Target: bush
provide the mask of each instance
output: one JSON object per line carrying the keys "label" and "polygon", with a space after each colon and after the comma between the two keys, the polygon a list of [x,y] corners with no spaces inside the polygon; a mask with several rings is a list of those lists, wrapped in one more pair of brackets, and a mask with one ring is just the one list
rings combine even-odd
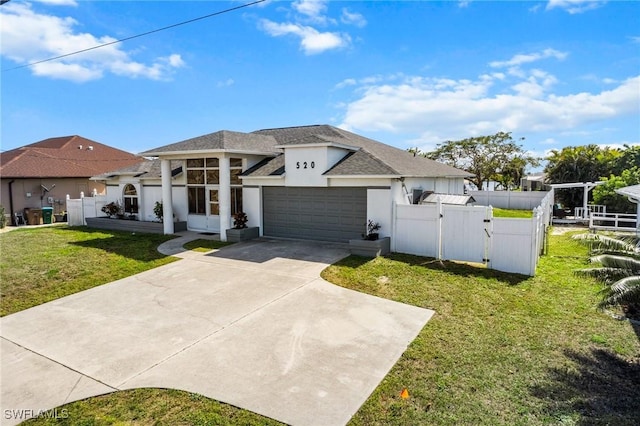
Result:
{"label": "bush", "polygon": [[6,222],[5,209],[1,204],[0,207],[0,229],[2,229],[6,227]]}

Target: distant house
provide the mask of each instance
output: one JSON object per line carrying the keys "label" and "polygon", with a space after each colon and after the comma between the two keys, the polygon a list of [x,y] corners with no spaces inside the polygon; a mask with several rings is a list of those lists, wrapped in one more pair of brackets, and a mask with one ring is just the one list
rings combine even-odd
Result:
{"label": "distant house", "polygon": [[54,213],[59,213],[66,210],[66,197],[79,198],[81,193],[88,195],[94,192],[101,193],[105,192],[105,185],[101,182],[91,181],[90,177],[112,170],[130,166],[143,162],[143,158],[80,136],[79,135],[51,138],[1,153],[0,158],[0,204],[5,207],[5,211],[14,219],[14,213],[23,212],[25,208],[38,209],[47,206],[54,208]]}
{"label": "distant house", "polygon": [[544,173],[534,173],[526,176],[521,179],[521,191],[545,191],[549,190],[549,186],[545,184],[546,174]]}
{"label": "distant house", "polygon": [[411,204],[414,196],[429,191],[445,194],[462,195],[468,173],[423,157],[415,157],[408,152],[329,125],[313,125],[261,130],[245,133],[224,130],[164,146],[142,153],[147,157],[158,158],[140,168],[128,168],[94,177],[107,185],[107,201],[122,200],[126,207],[126,197],[137,197],[136,201],[130,200],[128,206],[138,205],[137,217],[146,221],[154,219],[153,206],[162,200],[164,207],[164,233],[174,233],[173,220],[186,222],[189,230],[219,232],[221,239],[225,239],[225,230],[232,226],[232,214],[242,211],[248,215],[249,225],[259,227],[261,236],[310,239],[344,242],[361,236],[369,219],[382,225],[380,236],[390,236],[393,231],[392,220],[394,203]]}

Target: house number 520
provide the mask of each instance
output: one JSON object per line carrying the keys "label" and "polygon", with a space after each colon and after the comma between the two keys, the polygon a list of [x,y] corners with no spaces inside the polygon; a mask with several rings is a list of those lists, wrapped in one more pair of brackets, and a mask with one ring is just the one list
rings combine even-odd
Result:
{"label": "house number 520", "polygon": [[315,168],[315,163],[316,162],[312,161],[309,163],[305,161],[303,162],[296,162],[296,168],[299,169],[306,169],[311,168],[311,169]]}

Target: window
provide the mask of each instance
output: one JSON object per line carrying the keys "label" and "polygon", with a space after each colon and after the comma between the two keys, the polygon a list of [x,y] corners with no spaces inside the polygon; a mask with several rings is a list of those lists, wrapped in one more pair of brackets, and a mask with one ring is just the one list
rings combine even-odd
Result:
{"label": "window", "polygon": [[242,168],[243,162],[241,158],[230,158],[230,173],[231,195],[231,214],[234,215],[239,212],[243,212],[242,199],[242,184],[241,180],[239,176],[242,172]]}
{"label": "window", "polygon": [[138,214],[138,200],[137,191],[134,185],[130,184],[126,184],[123,191],[124,211],[125,213],[134,214]]}
{"label": "window", "polygon": [[218,190],[210,190],[209,192],[210,214],[213,215],[219,215],[219,207]]}
{"label": "window", "polygon": [[242,158],[230,158],[230,181],[231,185],[241,185],[241,181],[239,177],[240,173],[242,173]]}
{"label": "window", "polygon": [[242,199],[242,187],[231,187],[231,214],[234,215],[239,212],[243,212]]}
{"label": "window", "polygon": [[205,214],[205,187],[188,187],[188,196],[189,214]]}
{"label": "window", "polygon": [[[208,190],[208,200],[209,208],[208,214],[213,215],[219,215],[220,210],[219,201],[219,188],[206,187],[209,185],[219,185],[220,181],[219,158],[197,158],[186,160],[186,170],[189,210],[189,214],[207,214],[206,209],[207,200],[206,195]],[[231,197],[231,213],[232,215],[242,211],[242,183],[239,176],[242,172],[243,161],[242,158],[229,158],[230,171]]]}

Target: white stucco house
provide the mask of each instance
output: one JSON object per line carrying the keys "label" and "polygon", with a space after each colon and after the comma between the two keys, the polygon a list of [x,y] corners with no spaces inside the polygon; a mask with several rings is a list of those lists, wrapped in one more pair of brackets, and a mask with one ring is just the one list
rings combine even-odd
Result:
{"label": "white stucco house", "polygon": [[232,227],[232,214],[243,210],[249,218],[248,225],[260,227],[260,235],[344,242],[363,235],[368,219],[380,223],[380,236],[393,236],[392,216],[395,204],[410,204],[425,192],[459,195],[464,194],[464,180],[469,173],[329,125],[312,125],[286,128],[267,129],[244,133],[224,130],[149,150],[140,154],[153,159],[143,164],[93,177],[106,183],[108,199],[119,200],[142,220],[154,220],[153,207],[157,201],[162,201],[164,209],[164,233],[174,233],[174,220],[186,221],[189,230],[220,233],[222,241],[226,238],[224,231]]}

